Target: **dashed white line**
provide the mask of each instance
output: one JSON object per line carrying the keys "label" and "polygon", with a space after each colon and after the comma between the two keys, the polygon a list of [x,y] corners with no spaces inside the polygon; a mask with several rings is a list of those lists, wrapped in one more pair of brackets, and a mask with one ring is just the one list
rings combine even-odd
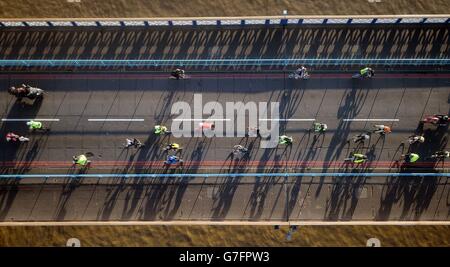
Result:
{"label": "dashed white line", "polygon": [[93,122],[141,122],[145,120],[143,119],[88,119],[88,121]]}
{"label": "dashed white line", "polygon": [[343,119],[343,121],[363,121],[361,122],[370,121],[399,121],[399,119]]}
{"label": "dashed white line", "polygon": [[173,119],[173,121],[231,121],[231,119]]}
{"label": "dashed white line", "polygon": [[[141,122],[146,120],[144,119],[88,119],[88,121],[95,122]],[[36,118],[22,119],[18,119],[2,118],[2,122],[15,122],[35,120],[36,121],[60,121],[60,119],[52,119]],[[398,122],[400,119],[343,119],[343,121],[353,121],[357,122],[374,121],[383,121]],[[299,121],[299,122],[303,121],[307,122],[308,121],[314,121],[317,119],[274,119],[257,119],[260,121]],[[173,119],[173,121],[231,121],[231,119]]]}
{"label": "dashed white line", "polygon": [[60,119],[48,119],[38,118],[22,119],[16,119],[2,118],[2,121],[9,122],[9,121],[12,122],[30,121],[32,120],[37,121],[60,121]]}
{"label": "dashed white line", "polygon": [[258,119],[261,121],[315,121],[315,119],[297,119],[293,118],[295,119]]}

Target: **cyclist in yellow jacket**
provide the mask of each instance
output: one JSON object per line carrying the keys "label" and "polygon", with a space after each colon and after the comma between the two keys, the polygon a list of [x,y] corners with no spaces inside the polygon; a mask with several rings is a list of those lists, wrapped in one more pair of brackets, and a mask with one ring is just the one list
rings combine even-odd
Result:
{"label": "cyclist in yellow jacket", "polygon": [[374,76],[374,70],[369,67],[366,67],[362,69],[361,68],[360,73],[361,77],[366,77],[370,78]]}
{"label": "cyclist in yellow jacket", "polygon": [[83,154],[78,156],[73,156],[73,164],[78,165],[83,167],[87,166],[90,162],[87,157],[87,156]]}
{"label": "cyclist in yellow jacket", "polygon": [[154,127],[154,133],[157,135],[162,135],[169,134],[171,133],[166,126],[161,125],[157,125],[155,126]]}

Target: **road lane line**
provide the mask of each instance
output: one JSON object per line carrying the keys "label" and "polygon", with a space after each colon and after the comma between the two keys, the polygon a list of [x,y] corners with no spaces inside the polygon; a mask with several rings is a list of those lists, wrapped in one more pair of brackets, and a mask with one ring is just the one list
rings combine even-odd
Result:
{"label": "road lane line", "polygon": [[60,121],[60,119],[46,119],[38,118],[22,119],[14,119],[2,118],[2,121],[7,122],[13,122],[30,121],[32,120],[37,121]]}
{"label": "road lane line", "polygon": [[202,173],[178,173],[138,174],[63,174],[1,174],[0,178],[77,178],[81,177],[90,178],[118,178],[116,177],[125,178],[155,178],[166,177],[170,178],[191,177],[215,178],[216,177],[353,177],[357,176],[374,177],[446,177],[450,176],[450,173],[372,173],[374,172],[366,173],[307,173],[303,172],[297,173],[288,173],[282,172],[284,173],[210,173],[206,174]]}
{"label": "road lane line", "polygon": [[[292,168],[316,167],[331,166],[341,166],[344,162],[340,160],[338,161],[287,161],[263,160],[265,166],[292,166]],[[0,167],[5,166],[23,165],[22,164],[37,166],[59,165],[72,164],[68,161],[35,161],[28,162],[21,161],[4,161],[0,163]],[[189,164],[203,166],[223,166],[225,160],[204,160],[202,161],[185,161],[185,165]],[[96,161],[96,166],[107,166],[128,165],[130,161],[123,161],[111,160],[109,161]],[[375,162],[371,162],[367,165],[371,168],[382,166],[391,166],[396,162],[390,161],[379,161]],[[136,161],[132,164],[136,166],[139,165],[147,166],[156,165],[163,165],[162,161]],[[258,160],[251,161],[248,161],[240,165],[247,167],[259,166],[262,161]],[[428,166],[435,166],[435,162],[417,162],[412,165],[421,167]],[[450,162],[446,162],[441,166],[446,166],[450,167]]]}
{"label": "road lane line", "polygon": [[173,121],[231,121],[231,119],[222,119],[216,118],[218,119],[173,119]]}
{"label": "road lane line", "polygon": [[88,121],[93,122],[141,122],[145,120],[143,119],[88,119]]}
{"label": "road lane line", "polygon": [[370,121],[391,121],[391,122],[393,121],[397,122],[400,120],[398,119],[343,119],[343,121],[359,121],[363,122]]}
{"label": "road lane line", "polygon": [[262,118],[264,119],[259,119],[259,121],[315,121],[315,119],[270,119]]}
{"label": "road lane line", "polygon": [[[117,78],[117,74],[107,74],[91,73],[89,74],[17,74],[13,75],[7,74],[0,74],[0,78],[23,79],[104,79]],[[277,78],[281,79],[285,77],[285,73],[257,73],[253,74],[225,73],[207,73],[203,74],[197,74],[191,75],[191,78],[196,79],[235,79],[233,78],[242,79],[264,79]],[[377,74],[377,77],[373,77],[376,79],[391,78],[398,78],[415,79],[420,78],[431,79],[435,78],[442,79],[446,79],[450,78],[450,74],[438,74],[434,73],[422,74],[401,73],[397,74]],[[151,73],[137,74],[124,74],[120,75],[119,79],[134,79],[149,80],[156,79],[167,80],[167,74]],[[351,74],[345,73],[325,73],[313,75],[310,79],[336,78],[343,79],[351,79]]]}

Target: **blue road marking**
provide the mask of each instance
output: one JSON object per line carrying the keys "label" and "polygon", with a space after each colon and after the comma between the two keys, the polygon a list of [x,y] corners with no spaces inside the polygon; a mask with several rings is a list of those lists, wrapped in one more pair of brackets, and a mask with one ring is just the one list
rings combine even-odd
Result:
{"label": "blue road marking", "polygon": [[187,177],[194,178],[223,177],[352,177],[356,176],[375,177],[450,177],[450,173],[234,173],[230,174],[222,173],[211,173],[209,174],[6,174],[0,175],[0,179],[13,178],[183,178]]}

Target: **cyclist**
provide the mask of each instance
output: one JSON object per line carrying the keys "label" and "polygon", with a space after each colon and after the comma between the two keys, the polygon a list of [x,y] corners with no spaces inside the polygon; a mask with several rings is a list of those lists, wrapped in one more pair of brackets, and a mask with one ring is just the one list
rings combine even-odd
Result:
{"label": "cyclist", "polygon": [[404,155],[401,156],[403,157],[405,162],[409,163],[413,163],[417,161],[420,158],[418,154],[414,153],[408,153]]}
{"label": "cyclist", "polygon": [[208,122],[200,122],[199,125],[199,129],[205,130],[203,129],[214,130],[215,128],[215,124],[213,121],[212,123]]}
{"label": "cyclist", "polygon": [[365,140],[369,140],[370,138],[370,132],[365,132],[367,133],[364,133],[357,135],[353,137],[353,141],[356,143],[360,142],[364,142]]}
{"label": "cyclist", "polygon": [[321,123],[315,123],[313,124],[314,132],[324,133],[327,129],[327,124]]}
{"label": "cyclist", "polygon": [[374,76],[374,70],[369,67],[366,67],[362,69],[361,68],[360,73],[361,77],[366,77],[370,78]]}
{"label": "cyclist", "polygon": [[171,72],[171,76],[177,79],[178,81],[180,78],[184,79],[185,77],[185,71],[182,69],[179,68],[175,69],[175,70]]}
{"label": "cyclist", "polygon": [[294,73],[295,80],[296,79],[300,78],[304,79],[308,77],[307,69],[303,65],[299,67]]}
{"label": "cyclist", "polygon": [[49,130],[45,128],[44,129],[42,122],[30,120],[26,123],[29,128],[31,131],[40,130],[44,131],[45,130]]}
{"label": "cyclist", "polygon": [[237,158],[235,159],[240,159],[244,157],[248,152],[248,149],[241,145],[235,145],[233,148],[233,156]]}
{"label": "cyclist", "polygon": [[375,130],[372,132],[377,133],[381,135],[384,135],[390,133],[391,133],[391,128],[389,126],[381,125],[374,125]]}
{"label": "cyclist", "polygon": [[174,150],[175,152],[179,150],[181,150],[180,145],[176,143],[171,143],[167,145],[164,149],[164,151],[170,150]]}
{"label": "cyclist", "polygon": [[356,164],[364,163],[367,159],[367,156],[363,154],[357,153],[351,153],[350,157],[345,159],[347,161],[351,161]]}
{"label": "cyclist", "polygon": [[164,164],[170,165],[171,164],[181,163],[183,162],[179,157],[172,155],[170,155],[168,156],[166,161],[164,161]]}
{"label": "cyclist", "polygon": [[260,129],[257,127],[248,127],[247,130],[249,130],[245,133],[245,137],[250,137],[250,136],[252,137],[257,136],[255,137],[261,138]]}
{"label": "cyclist", "polygon": [[427,123],[436,124],[434,125],[438,124],[439,120],[439,118],[438,117],[433,115],[434,116],[429,116],[425,117],[422,121],[423,123]]}
{"label": "cyclist", "polygon": [[87,156],[83,154],[78,156],[73,156],[73,164],[83,166],[81,167],[87,166],[90,162],[87,158]]}
{"label": "cyclist", "polygon": [[448,123],[449,119],[449,116],[447,115],[432,115],[434,116],[429,116],[425,117],[422,121],[424,123],[429,123],[440,126],[444,126]]}
{"label": "cyclist", "polygon": [[16,142],[18,141],[23,142],[29,141],[29,138],[27,138],[23,136],[18,135],[12,132],[10,132],[6,134],[6,141],[9,142],[11,141]]}
{"label": "cyclist", "polygon": [[439,120],[438,123],[440,124],[444,124],[444,125],[448,123],[449,121],[449,116],[447,115],[435,115],[435,118],[436,116]]}
{"label": "cyclist", "polygon": [[144,146],[138,139],[134,138],[130,139],[131,138],[127,138],[126,141],[125,148],[130,148],[128,147],[134,146],[135,148],[139,148]]}
{"label": "cyclist", "polygon": [[435,115],[437,114],[430,116],[426,116],[422,121],[422,123],[430,123],[434,125],[443,126],[444,126],[448,123],[449,119],[449,116],[447,115]]}
{"label": "cyclist", "polygon": [[155,125],[157,126],[154,126],[154,132],[157,136],[158,135],[170,134],[172,132],[168,131],[168,130],[166,126],[159,125]]}
{"label": "cyclist", "polygon": [[22,85],[22,87],[11,87],[8,89],[8,93],[15,96],[20,99],[27,96],[30,92],[29,87]]}
{"label": "cyclist", "polygon": [[284,144],[287,145],[291,145],[293,142],[293,138],[285,135],[281,135],[283,136],[279,136],[279,144],[284,145]]}
{"label": "cyclist", "polygon": [[409,144],[413,144],[417,142],[422,143],[424,143],[425,139],[423,135],[411,135],[408,140]]}
{"label": "cyclist", "polygon": [[432,158],[441,158],[439,159],[449,158],[450,156],[450,152],[448,151],[439,151],[435,152],[432,156]]}

